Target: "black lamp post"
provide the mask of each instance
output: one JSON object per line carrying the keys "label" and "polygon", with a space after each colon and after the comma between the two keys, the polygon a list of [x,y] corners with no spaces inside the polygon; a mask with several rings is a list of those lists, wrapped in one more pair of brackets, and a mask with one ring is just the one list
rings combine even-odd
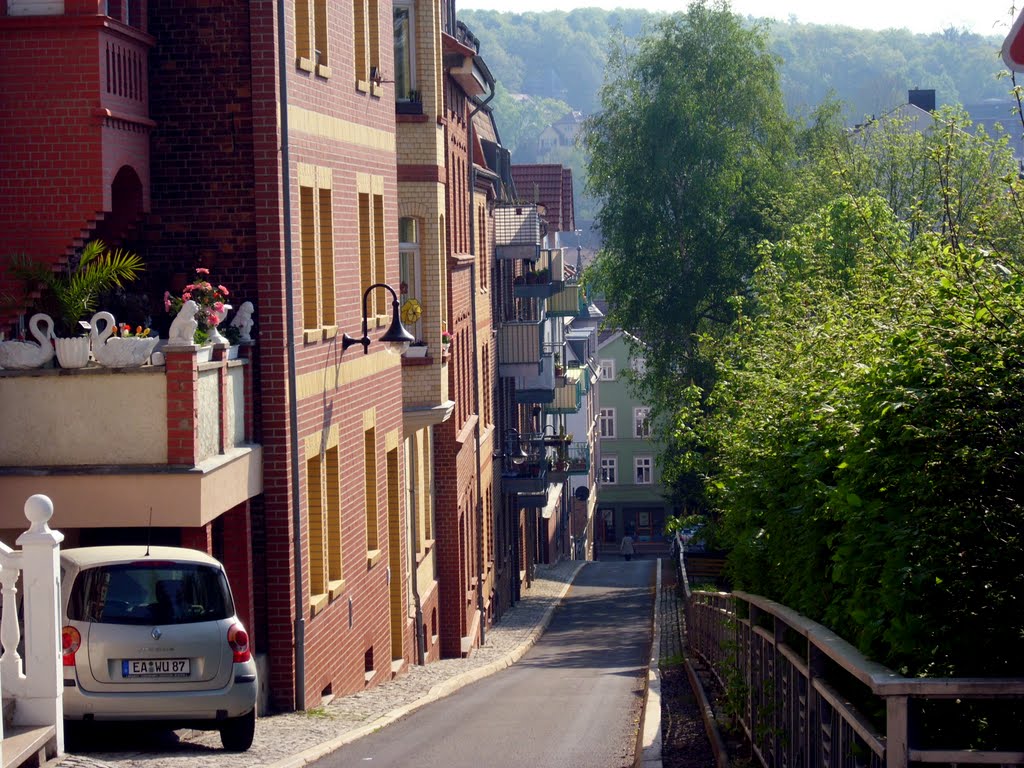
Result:
{"label": "black lamp post", "polygon": [[359,344],[363,346],[364,354],[368,354],[368,347],[371,342],[368,333],[368,321],[367,300],[370,292],[377,288],[384,288],[389,291],[392,297],[393,318],[391,324],[383,335],[379,337],[379,341],[384,342],[386,351],[393,354],[402,354],[416,338],[402,324],[400,316],[400,307],[397,295],[393,288],[385,283],[375,283],[367,288],[363,295],[362,304],[362,338],[351,337],[345,332],[342,337],[342,350],[346,349],[351,345]]}

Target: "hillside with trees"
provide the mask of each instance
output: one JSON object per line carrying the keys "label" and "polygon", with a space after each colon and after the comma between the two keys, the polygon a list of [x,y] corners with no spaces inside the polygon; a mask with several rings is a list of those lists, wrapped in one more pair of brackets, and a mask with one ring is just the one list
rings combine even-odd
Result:
{"label": "hillside with trees", "polygon": [[[766,25],[767,48],[777,59],[779,80],[786,109],[792,117],[806,117],[829,98],[839,102],[843,119],[850,126],[872,115],[881,115],[907,100],[909,88],[936,89],[937,103],[971,105],[990,98],[1005,101],[1006,121],[1012,118],[1009,81],[998,76],[1004,71],[998,54],[1003,34],[984,36],[951,28],[935,34],[915,34],[905,30],[872,31],[789,21]],[[503,143],[511,149],[516,162],[563,162],[579,174],[583,166],[582,152],[538,152],[537,140],[543,128],[572,109],[588,116],[597,111],[608,54],[621,41],[627,49],[635,44],[642,32],[665,15],[639,10],[583,9],[522,14],[464,9],[458,15],[481,41],[481,51],[498,81],[495,110]],[[578,218],[589,221],[594,213],[594,201],[583,193],[581,176],[577,181]],[[1009,17],[993,19],[993,30],[1008,28]],[[749,17],[741,21],[748,29],[759,22]]]}

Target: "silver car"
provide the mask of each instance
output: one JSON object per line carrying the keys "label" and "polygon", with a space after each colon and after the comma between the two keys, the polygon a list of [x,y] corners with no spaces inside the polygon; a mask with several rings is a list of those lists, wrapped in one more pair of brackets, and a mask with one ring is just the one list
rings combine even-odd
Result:
{"label": "silver car", "polygon": [[257,673],[247,632],[236,616],[226,573],[218,560],[196,550],[173,547],[115,546],[69,549],[61,552],[61,586],[65,724],[70,737],[86,721],[149,721],[176,728],[185,727],[220,731],[223,746],[230,751],[246,751],[252,743],[256,719]]}

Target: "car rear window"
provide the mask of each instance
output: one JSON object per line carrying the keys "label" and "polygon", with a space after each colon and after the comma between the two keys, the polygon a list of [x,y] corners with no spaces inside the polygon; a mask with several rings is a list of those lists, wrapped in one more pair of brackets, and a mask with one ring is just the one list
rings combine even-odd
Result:
{"label": "car rear window", "polygon": [[226,577],[220,569],[202,564],[182,563],[149,563],[141,562],[109,565],[87,569],[78,574],[72,588],[67,609],[67,617],[72,620],[111,624],[182,624],[218,620],[231,617],[234,612]]}

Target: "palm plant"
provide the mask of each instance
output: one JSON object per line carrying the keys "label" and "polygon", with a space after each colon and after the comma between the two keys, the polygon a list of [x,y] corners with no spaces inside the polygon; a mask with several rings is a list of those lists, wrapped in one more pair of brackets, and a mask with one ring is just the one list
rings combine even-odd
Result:
{"label": "palm plant", "polygon": [[54,272],[50,264],[22,255],[12,257],[11,274],[15,277],[26,281],[29,290],[39,287],[43,290],[37,304],[43,309],[51,311],[57,324],[67,336],[83,331],[82,320],[91,316],[97,309],[97,302],[102,293],[134,280],[144,268],[144,262],[137,254],[116,249],[112,251],[99,239],[85,245],[76,263],[69,263],[66,270]]}

